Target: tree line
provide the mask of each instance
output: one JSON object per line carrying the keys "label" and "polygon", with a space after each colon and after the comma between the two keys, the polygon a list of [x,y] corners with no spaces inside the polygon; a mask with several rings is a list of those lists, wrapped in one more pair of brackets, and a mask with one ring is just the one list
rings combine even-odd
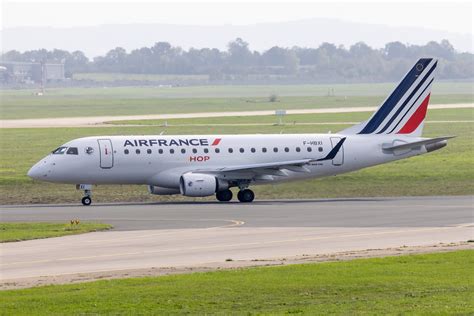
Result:
{"label": "tree line", "polygon": [[226,50],[207,48],[184,50],[167,42],[158,42],[150,47],[143,47],[127,52],[124,48],[118,47],[111,50],[104,55],[90,59],[81,51],[70,52],[58,49],[50,50],[42,49],[20,52],[13,50],[1,55],[2,61],[42,62],[65,63],[66,77],[76,73],[92,72],[103,73],[166,74],[191,75],[209,75],[210,81],[232,80],[254,78],[272,79],[293,78],[309,82],[374,82],[399,80],[418,57],[433,57],[440,58],[438,77],[442,79],[472,79],[474,75],[474,61],[472,53],[459,53],[446,39],[439,42],[432,41],[424,45],[410,45],[399,42],[390,42],[380,49],[374,49],[361,41],[347,48],[329,43],[324,43],[316,48],[296,47],[287,48],[275,46],[263,52],[252,51],[246,41],[238,38],[229,43]]}

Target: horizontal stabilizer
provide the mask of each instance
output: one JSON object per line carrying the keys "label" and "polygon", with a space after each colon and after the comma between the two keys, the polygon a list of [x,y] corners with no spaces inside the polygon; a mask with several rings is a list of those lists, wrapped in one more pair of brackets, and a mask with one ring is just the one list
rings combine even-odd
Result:
{"label": "horizontal stabilizer", "polygon": [[424,145],[428,145],[437,143],[445,141],[452,138],[457,137],[455,136],[444,136],[446,137],[441,137],[429,139],[425,139],[420,141],[413,142],[400,144],[396,145],[388,144],[384,144],[382,147],[383,150],[391,151],[400,150],[405,150],[414,149],[420,147]]}

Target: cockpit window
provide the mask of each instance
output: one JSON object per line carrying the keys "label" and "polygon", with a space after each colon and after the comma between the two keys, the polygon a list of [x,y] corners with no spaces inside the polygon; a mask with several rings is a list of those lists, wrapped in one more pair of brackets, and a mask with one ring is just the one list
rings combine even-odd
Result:
{"label": "cockpit window", "polygon": [[66,153],[70,155],[78,155],[78,148],[76,147],[70,147],[67,151]]}
{"label": "cockpit window", "polygon": [[53,154],[64,154],[66,152],[67,148],[68,147],[60,147],[58,148],[51,153]]}

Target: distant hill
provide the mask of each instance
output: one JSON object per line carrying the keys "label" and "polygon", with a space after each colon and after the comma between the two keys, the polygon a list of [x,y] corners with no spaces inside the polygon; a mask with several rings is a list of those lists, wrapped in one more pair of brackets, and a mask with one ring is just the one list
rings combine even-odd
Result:
{"label": "distant hill", "polygon": [[42,48],[49,49],[57,48],[71,51],[78,50],[83,51],[89,58],[104,54],[114,47],[124,47],[127,51],[140,47],[149,46],[156,42],[164,41],[172,43],[185,49],[192,47],[198,48],[207,47],[225,49],[230,39],[240,37],[251,43],[250,50],[264,51],[276,45],[282,47],[318,47],[322,42],[327,42],[349,46],[357,42],[362,41],[375,48],[382,48],[386,43],[396,41],[418,45],[425,44],[429,41],[440,41],[445,38],[460,52],[473,52],[473,46],[474,38],[472,34],[464,34],[428,29],[412,27],[393,27],[382,25],[349,22],[335,19],[316,18],[307,20],[273,23],[268,23],[240,26],[227,25],[215,26],[192,26],[161,24],[144,24],[108,25],[85,27],[58,28],[42,27],[22,27],[6,29],[0,32],[2,51],[15,50],[23,51]]}

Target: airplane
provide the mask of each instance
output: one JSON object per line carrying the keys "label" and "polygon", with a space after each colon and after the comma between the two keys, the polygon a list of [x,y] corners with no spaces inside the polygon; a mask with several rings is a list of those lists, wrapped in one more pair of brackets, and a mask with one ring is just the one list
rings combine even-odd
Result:
{"label": "airplane", "polygon": [[157,195],[181,194],[190,197],[215,196],[218,201],[227,202],[233,199],[231,188],[238,188],[237,198],[240,202],[247,203],[254,201],[255,195],[249,186],[332,176],[427,153],[443,148],[452,136],[429,138],[421,137],[438,60],[431,58],[420,58],[393,91],[368,120],[334,134],[213,135],[184,135],[168,136],[158,135],[136,136],[100,136],[75,139],[59,147],[37,163],[28,172],[28,176],[38,180],[58,183],[75,184],[76,188],[84,191],[82,205],[91,205],[92,185],[113,184],[132,184],[147,185],[149,193]]}

